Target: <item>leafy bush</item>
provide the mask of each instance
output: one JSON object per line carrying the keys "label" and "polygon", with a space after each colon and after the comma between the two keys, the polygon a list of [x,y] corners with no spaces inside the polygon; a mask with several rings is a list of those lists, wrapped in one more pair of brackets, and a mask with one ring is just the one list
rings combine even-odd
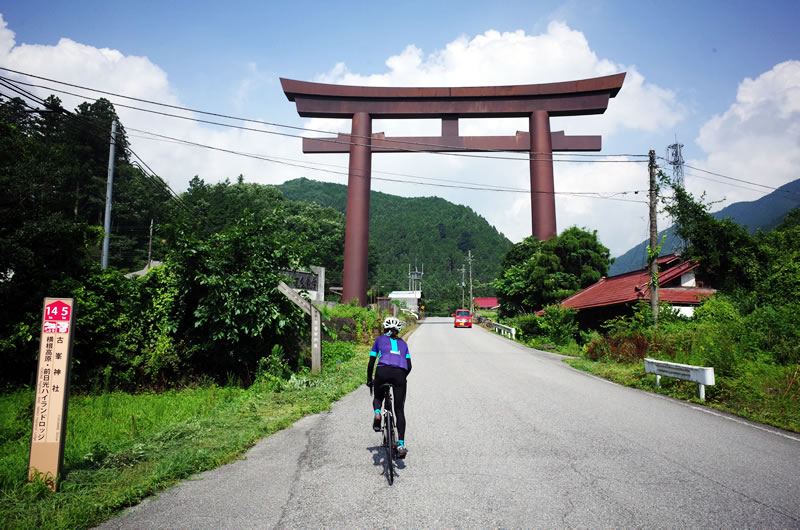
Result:
{"label": "leafy bush", "polygon": [[[608,321],[602,326],[606,331],[606,335],[594,334],[587,336],[588,340],[584,348],[585,356],[592,360],[607,360],[615,362],[637,363],[649,356],[659,356],[658,352],[670,359],[674,359],[676,355],[676,343],[666,339],[673,335],[661,333],[656,328],[649,302],[642,301],[636,305],[633,315],[614,318]],[[662,304],[659,308],[659,321],[661,327],[678,328],[687,321],[669,306]]]}
{"label": "leafy bush", "polygon": [[328,368],[336,367],[337,363],[345,362],[353,358],[356,352],[355,346],[352,342],[337,341],[335,342],[322,342],[322,361],[323,369]]}
{"label": "leafy bush", "polygon": [[552,305],[546,308],[543,315],[531,314],[524,314],[502,321],[507,325],[515,327],[524,342],[547,343],[559,346],[565,346],[574,342],[578,336],[578,326],[575,318],[577,313],[574,309]]}
{"label": "leafy bush", "polygon": [[788,365],[800,363],[800,303],[796,302],[776,307],[770,305],[759,307],[743,319],[743,331],[740,341],[740,349],[744,352],[751,352],[749,357],[758,358],[780,365]]}
{"label": "leafy bush", "polygon": [[[324,307],[320,308],[323,317],[333,322],[334,329],[336,334],[343,333],[350,335],[344,338],[351,338],[360,343],[364,344],[371,343],[375,336],[382,331],[381,327],[383,319],[379,312],[356,305],[358,304],[354,301],[345,304],[341,304],[334,307]],[[352,329],[347,325],[352,321]]]}

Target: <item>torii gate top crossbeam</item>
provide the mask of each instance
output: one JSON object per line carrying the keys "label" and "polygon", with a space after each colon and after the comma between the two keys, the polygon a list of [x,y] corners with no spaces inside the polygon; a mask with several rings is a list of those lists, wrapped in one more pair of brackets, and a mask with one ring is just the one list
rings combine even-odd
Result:
{"label": "torii gate top crossbeam", "polygon": [[607,109],[609,98],[617,96],[625,77],[625,73],[575,81],[541,84],[478,87],[376,87],[323,84],[281,78],[281,85],[288,99],[295,102],[300,117],[351,118],[357,112],[366,112],[374,119],[463,118],[478,117],[489,118],[530,116],[535,111],[547,111],[550,116],[570,116],[602,113]]}

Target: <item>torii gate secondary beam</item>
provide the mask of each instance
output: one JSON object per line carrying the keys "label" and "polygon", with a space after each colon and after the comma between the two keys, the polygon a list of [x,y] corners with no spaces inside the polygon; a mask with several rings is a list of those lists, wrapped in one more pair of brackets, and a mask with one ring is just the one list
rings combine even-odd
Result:
{"label": "torii gate secondary beam", "polygon": [[[465,136],[419,137],[385,137],[384,133],[373,133],[370,138],[371,152],[471,152],[491,150],[515,152],[530,151],[531,143],[529,132],[517,131],[515,136]],[[352,144],[363,143],[363,139],[339,132],[336,138],[303,138],[303,152],[308,154],[323,153],[348,153]],[[603,139],[599,136],[566,136],[563,131],[551,132],[552,150],[562,152],[584,152],[601,150]]]}
{"label": "torii gate secondary beam", "polygon": [[[410,151],[443,152],[495,150],[530,152],[530,167],[532,234],[542,241],[556,235],[556,225],[552,155],[553,151],[600,151],[601,139],[596,136],[565,136],[563,132],[551,133],[549,117],[605,113],[610,98],[615,97],[621,88],[625,74],[558,83],[485,87],[374,87],[335,85],[280,79],[287,98],[295,103],[300,117],[352,118],[352,133],[332,138],[304,139],[303,152],[329,153],[350,151],[350,163],[346,220],[343,301],[358,299],[362,305],[366,302],[368,228],[372,152],[406,152]],[[458,118],[485,118],[525,117],[529,119],[530,132],[506,137],[461,137],[458,133]],[[442,118],[442,137],[387,138],[371,132],[373,119],[416,119],[421,118]]]}

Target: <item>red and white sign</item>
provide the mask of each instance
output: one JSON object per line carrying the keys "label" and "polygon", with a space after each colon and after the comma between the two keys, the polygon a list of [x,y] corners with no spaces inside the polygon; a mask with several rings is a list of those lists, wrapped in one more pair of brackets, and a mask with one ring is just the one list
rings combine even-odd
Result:
{"label": "red and white sign", "polygon": [[45,306],[43,328],[43,333],[69,333],[69,323],[71,315],[71,306],[59,300]]}

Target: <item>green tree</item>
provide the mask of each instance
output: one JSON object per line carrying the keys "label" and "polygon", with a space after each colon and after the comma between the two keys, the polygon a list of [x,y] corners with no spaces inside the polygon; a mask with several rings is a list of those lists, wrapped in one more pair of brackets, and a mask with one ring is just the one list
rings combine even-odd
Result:
{"label": "green tree", "polygon": [[729,218],[719,220],[713,217],[709,211],[711,205],[695,198],[683,188],[677,185],[669,184],[673,191],[672,195],[664,199],[665,209],[673,218],[677,233],[688,246],[684,255],[700,262],[712,285],[716,288],[728,291],[739,289],[751,291],[762,272],[759,265],[760,259],[757,241],[746,229]]}
{"label": "green tree", "polygon": [[310,265],[326,267],[326,284],[340,286],[343,266],[344,228],[344,216],[336,210],[313,203],[292,202],[288,200],[274,187],[244,182],[244,177],[240,175],[234,185],[228,179],[210,186],[197,176],[190,181],[189,188],[183,196],[186,202],[203,221],[195,227],[196,233],[203,238],[222,231],[235,224],[242,216],[253,214],[258,219],[271,217],[279,210],[286,218],[286,226],[297,242],[302,242]]}
{"label": "green tree", "polygon": [[298,338],[306,327],[304,315],[276,289],[283,277],[281,271],[308,266],[306,248],[293,232],[283,209],[279,208],[272,215],[258,218],[251,213],[224,231],[201,240],[188,233],[182,233],[168,259],[179,280],[177,291],[183,318],[176,324],[175,340],[192,346],[182,354],[188,368],[221,377],[229,371],[242,375],[252,373],[258,360],[269,355],[273,345],[279,344],[296,353]]}
{"label": "green tree", "polygon": [[532,236],[513,246],[503,258],[501,275],[494,283],[503,316],[509,316],[536,311],[550,304],[558,303],[564,298],[597,281],[608,272],[609,263],[609,250],[601,244],[595,231],[591,232],[576,227],[572,227],[543,243]]}

